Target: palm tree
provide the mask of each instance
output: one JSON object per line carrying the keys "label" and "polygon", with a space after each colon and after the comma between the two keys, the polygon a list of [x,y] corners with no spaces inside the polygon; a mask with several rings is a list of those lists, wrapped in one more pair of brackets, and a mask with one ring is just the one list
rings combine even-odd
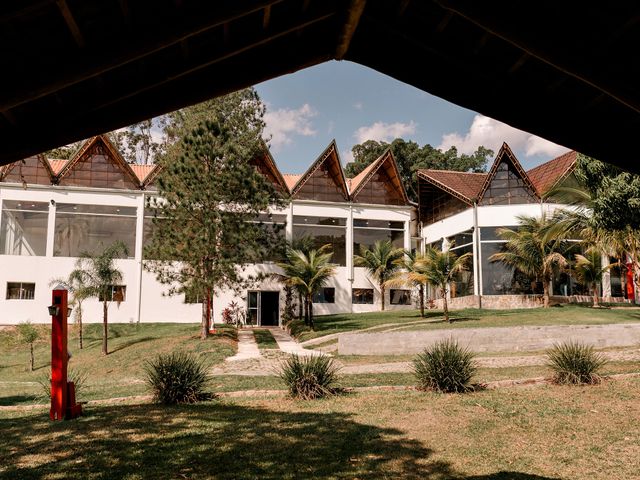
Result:
{"label": "palm tree", "polygon": [[[86,252],[76,261],[75,269],[71,272],[70,277],[79,278],[84,285],[83,292],[84,298],[93,297],[97,297],[103,304],[103,331],[102,352],[103,356],[108,354],[108,347],[107,343],[108,335],[108,305],[115,297],[113,289],[115,285],[121,283],[123,277],[122,273],[114,264],[114,260],[128,254],[127,246],[123,242],[119,241],[106,248],[100,253],[93,255]],[[122,298],[117,298],[118,306]]]}
{"label": "palm tree", "polygon": [[424,299],[425,285],[428,281],[427,277],[424,271],[423,255],[409,251],[404,251],[404,257],[395,262],[403,269],[394,273],[385,283],[385,287],[408,286],[418,287],[419,293],[419,305],[421,317],[424,317]]}
{"label": "palm tree", "polygon": [[590,247],[585,253],[585,255],[577,254],[575,256],[576,261],[575,266],[576,277],[580,283],[587,285],[593,291],[593,307],[599,307],[598,288],[598,283],[602,282],[602,277],[604,273],[617,264],[610,264],[603,267],[601,261],[601,257],[596,247]]}
{"label": "palm tree", "polygon": [[[313,237],[309,235],[303,235],[303,236],[293,239],[290,244],[290,248],[294,250],[298,250],[303,252],[308,255],[311,250],[315,248],[315,241]],[[303,294],[298,290],[298,297],[297,301],[298,307],[298,320],[302,319],[304,314],[306,315],[304,308]],[[285,288],[293,288],[293,287],[285,285]]]}
{"label": "palm tree", "polygon": [[401,267],[396,262],[402,258],[404,254],[404,250],[400,248],[394,248],[391,241],[376,241],[373,247],[370,249],[361,244],[360,249],[360,255],[354,255],[354,265],[367,268],[370,275],[377,280],[381,294],[381,310],[385,311],[385,283]]}
{"label": "palm tree", "polygon": [[79,328],[79,348],[83,350],[83,317],[82,302],[91,296],[91,291],[89,290],[84,282],[84,276],[78,270],[73,270],[66,279],[62,278],[58,278],[50,280],[50,286],[63,285],[72,296],[71,299],[70,304],[76,307],[73,312]]}
{"label": "palm tree", "polygon": [[336,266],[330,262],[332,254],[330,245],[325,245],[317,250],[313,249],[306,253],[300,250],[288,249],[287,254],[287,262],[282,262],[277,265],[283,269],[283,274],[277,274],[276,277],[286,286],[290,286],[294,288],[300,293],[304,300],[305,306],[305,324],[309,325],[313,331],[315,327],[313,317],[313,297],[319,290],[325,286],[327,282],[336,272]]}
{"label": "palm tree", "polygon": [[449,250],[442,252],[431,247],[429,247],[422,258],[416,261],[420,270],[423,271],[427,282],[439,289],[443,300],[444,320],[449,323],[451,322],[449,315],[447,296],[449,291],[449,285],[457,274],[467,269],[467,261],[472,257],[472,253],[466,253],[459,257],[453,252]]}
{"label": "palm tree", "polygon": [[543,299],[545,308],[549,308],[550,298],[550,284],[554,273],[557,269],[566,267],[568,263],[563,254],[566,245],[561,235],[549,235],[548,231],[554,227],[554,221],[549,219],[545,214],[540,217],[521,215],[517,217],[520,224],[517,229],[499,228],[498,235],[507,242],[504,247],[504,251],[493,254],[488,260],[495,262],[501,262],[518,270],[532,279],[543,282]]}

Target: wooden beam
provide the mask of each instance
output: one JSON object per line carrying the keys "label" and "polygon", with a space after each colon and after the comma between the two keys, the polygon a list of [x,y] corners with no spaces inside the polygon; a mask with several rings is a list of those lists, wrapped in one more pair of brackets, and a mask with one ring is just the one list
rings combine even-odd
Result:
{"label": "wooden beam", "polygon": [[171,35],[166,36],[161,30],[158,37],[152,38],[143,38],[144,42],[135,47],[135,42],[129,42],[131,47],[110,57],[97,55],[91,57],[93,62],[89,65],[84,65],[76,60],[70,61],[68,68],[64,65],[60,69],[61,75],[56,81],[48,82],[42,88],[32,84],[16,88],[16,93],[9,98],[0,99],[0,110],[7,110],[32,101],[39,99],[57,91],[74,85],[163,50],[178,44],[182,41],[199,35],[230,21],[238,19],[262,9],[267,5],[271,5],[282,2],[284,0],[256,0],[248,7],[236,7],[223,13],[215,19],[205,18],[207,19],[198,18],[197,23],[185,26],[179,31]]}
{"label": "wooden beam", "polygon": [[245,44],[232,46],[221,53],[201,62],[172,74],[168,74],[160,80],[136,88],[132,88],[125,94],[109,100],[98,105],[90,110],[92,112],[105,108],[141,94],[149,90],[155,89],[169,83],[177,80],[211,66],[256,48],[267,44],[290,34],[301,31],[305,28],[326,20],[331,18],[336,15],[336,11],[327,11],[311,16],[307,15],[306,19],[294,22],[278,31],[247,41]]}
{"label": "wooden beam", "polygon": [[32,4],[23,5],[27,2],[14,2],[19,4],[21,8],[17,8],[17,9],[0,13],[0,23],[9,22],[17,18],[26,16],[33,13],[38,11],[47,6],[54,3],[57,0],[40,0],[30,3]]}
{"label": "wooden beam", "polygon": [[79,48],[84,48],[85,44],[84,38],[72,13],[67,4],[66,0],[56,0],[59,9],[64,19],[66,24],[72,35],[76,43]]}
{"label": "wooden beam", "polygon": [[510,31],[508,26],[500,24],[493,19],[477,11],[473,11],[449,0],[434,0],[443,8],[449,10],[479,27],[494,36],[506,42],[566,75],[571,77],[609,96],[622,105],[640,114],[640,103],[636,98],[617,91],[616,86],[611,84],[606,75],[600,79],[595,71],[589,72],[569,58],[563,58],[552,51],[545,51],[537,48],[514,30]]}
{"label": "wooden beam", "polygon": [[271,6],[269,5],[264,9],[263,20],[263,25],[262,25],[265,30],[269,28],[271,17]]}
{"label": "wooden beam", "polygon": [[337,60],[342,60],[347,52],[349,48],[351,41],[360,21],[363,12],[366,5],[366,0],[351,0],[351,1],[347,10],[346,19],[339,37],[335,55]]}

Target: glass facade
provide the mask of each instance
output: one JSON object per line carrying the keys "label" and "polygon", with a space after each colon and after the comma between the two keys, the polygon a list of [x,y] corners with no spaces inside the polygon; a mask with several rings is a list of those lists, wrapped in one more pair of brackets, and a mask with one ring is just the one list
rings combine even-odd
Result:
{"label": "glass facade", "polygon": [[402,289],[390,289],[390,305],[411,305],[411,291]]}
{"label": "glass facade", "polygon": [[346,266],[346,219],[340,218],[303,216],[293,216],[293,236],[294,240],[298,240],[302,238],[309,237],[313,239],[316,250],[326,244],[330,244],[333,252],[331,262],[341,266]]}
{"label": "glass facade", "polygon": [[481,258],[483,295],[531,294],[536,293],[542,293],[542,283],[531,279],[528,276],[517,270],[500,262],[493,262],[489,260],[492,255],[502,251],[505,242],[486,242],[481,244]]}
{"label": "glass facade", "polygon": [[39,202],[4,200],[2,204],[2,211],[0,221],[0,254],[9,255],[42,256],[46,254],[48,215],[49,204],[45,202]]}
{"label": "glass facade", "polygon": [[136,208],[131,207],[73,204],[57,204],[54,237],[54,256],[69,257],[78,257],[85,252],[94,253],[103,249],[118,241],[122,241],[127,246],[128,252],[128,258],[133,258],[135,252]]}
{"label": "glass facade", "polygon": [[321,289],[314,295],[313,300],[314,303],[328,303],[332,304],[335,303],[335,287],[326,287]]}
{"label": "glass facade", "polygon": [[524,181],[510,162],[506,161],[502,161],[497,168],[495,175],[485,193],[482,200],[482,204],[489,205],[520,204],[535,203],[539,201],[534,193]]}
{"label": "glass facade", "polygon": [[363,288],[354,288],[352,291],[352,304],[374,304],[374,293],[373,289]]}
{"label": "glass facade", "polygon": [[390,241],[395,248],[404,248],[404,222],[398,221],[371,220],[365,219],[353,219],[353,251],[355,255],[360,255],[361,248],[366,248],[371,249],[374,245],[376,241]]}

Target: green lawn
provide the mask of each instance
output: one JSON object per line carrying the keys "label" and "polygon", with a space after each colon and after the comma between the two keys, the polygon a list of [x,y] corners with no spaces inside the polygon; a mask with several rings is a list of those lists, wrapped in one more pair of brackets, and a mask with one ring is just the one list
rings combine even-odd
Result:
{"label": "green lawn", "polygon": [[[502,327],[532,325],[563,325],[580,324],[589,325],[640,322],[640,310],[631,308],[611,309],[595,309],[583,306],[565,305],[546,309],[542,308],[511,310],[464,309],[451,312],[452,323],[447,323],[442,320],[442,312],[438,310],[426,310],[425,323],[413,326],[407,325],[407,329],[475,328],[480,327]],[[301,341],[332,334],[357,330],[389,324],[399,327],[406,323],[421,321],[419,311],[392,311],[368,313],[320,316],[315,318],[316,331],[312,332],[300,322],[296,321],[291,325],[292,333]]]}
{"label": "green lawn", "polygon": [[0,479],[154,479],[158,478],[201,479],[377,479],[482,480],[625,479],[638,478],[638,459],[640,455],[640,411],[637,404],[640,378],[609,382],[593,387],[545,387],[495,390],[462,395],[442,395],[412,391],[348,394],[320,401],[296,401],[280,398],[228,399],[189,406],[168,408],[155,405],[92,406],[86,409],[85,416],[73,421],[51,423],[44,411],[0,412]]}
{"label": "green lawn", "polygon": [[254,329],[253,331],[255,339],[257,343],[260,350],[273,349],[279,349],[278,345],[270,330],[266,329]]}
{"label": "green lawn", "polygon": [[[101,356],[101,325],[93,324],[85,326],[84,349],[80,350],[77,345],[77,336],[70,325],[69,347],[72,357],[69,363],[70,369],[85,372],[87,376],[86,384],[81,388],[78,397],[85,400],[144,394],[146,390],[143,371],[144,363],[158,354],[180,349],[197,353],[210,365],[216,365],[236,352],[236,331],[229,327],[217,328],[218,333],[203,343],[199,338],[199,330],[197,324],[184,324],[147,323],[143,324],[113,324],[109,326],[109,356]],[[28,347],[17,344],[15,334],[10,330],[0,331],[0,405],[32,403],[35,396],[42,393],[38,382],[45,379],[50,372],[50,334],[47,326],[39,326],[43,334],[35,347],[35,372],[27,372]]]}

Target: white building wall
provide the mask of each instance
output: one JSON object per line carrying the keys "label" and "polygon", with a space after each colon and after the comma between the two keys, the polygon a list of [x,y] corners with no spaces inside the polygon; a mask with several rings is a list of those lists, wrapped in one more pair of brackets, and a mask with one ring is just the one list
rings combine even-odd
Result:
{"label": "white building wall", "polygon": [[[35,323],[50,322],[46,308],[51,302],[51,288],[49,284],[53,278],[66,277],[74,267],[76,258],[53,257],[53,243],[55,220],[55,204],[64,203],[137,207],[136,236],[134,258],[117,260],[117,264],[124,274],[122,284],[127,286],[125,301],[118,306],[113,302],[109,308],[109,322],[199,322],[201,317],[201,304],[184,304],[184,295],[166,296],[168,287],[157,282],[153,274],[141,268],[142,240],[145,191],[97,190],[79,187],[33,186],[23,189],[21,185],[2,183],[0,187],[0,209],[3,199],[45,202],[50,204],[46,256],[28,256],[0,255],[0,324],[14,324],[28,320]],[[352,267],[352,222],[347,220],[347,265],[338,267],[337,272],[326,286],[335,288],[335,303],[314,303],[315,315],[358,312],[378,311],[380,302],[378,286],[369,279],[365,269]],[[409,246],[411,222],[415,221],[415,209],[411,207],[392,207],[343,203],[327,203],[311,201],[296,201],[280,213],[286,214],[289,221],[285,234],[289,240],[292,234],[291,221],[293,215],[300,215],[402,221],[405,226],[405,246]],[[222,310],[234,301],[245,307],[247,292],[222,291],[216,293],[214,300],[214,321],[222,321]],[[7,282],[26,282],[37,284],[33,300],[6,300]],[[102,322],[102,305],[96,298],[83,301],[83,322]],[[374,305],[351,305],[351,288],[374,288]],[[284,293],[281,284],[272,279],[267,279],[255,285],[254,290],[280,291],[280,311],[284,305]],[[279,268],[273,264],[262,264],[248,267],[247,274],[276,272]],[[388,292],[386,304],[389,309],[405,309],[414,307],[389,305]]]}

